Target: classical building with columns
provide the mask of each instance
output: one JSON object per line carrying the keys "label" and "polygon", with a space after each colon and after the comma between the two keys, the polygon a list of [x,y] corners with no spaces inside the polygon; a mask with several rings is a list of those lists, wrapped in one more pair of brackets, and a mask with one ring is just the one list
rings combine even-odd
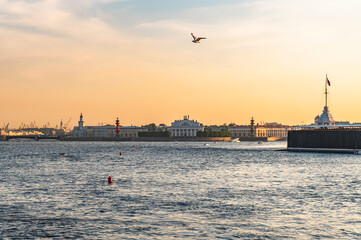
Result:
{"label": "classical building with columns", "polygon": [[169,129],[171,132],[171,136],[174,137],[196,137],[198,131],[203,131],[204,129],[204,127],[198,122],[194,120],[190,120],[189,118],[189,114],[188,116],[184,116],[184,119],[182,120],[177,120],[172,123],[171,122],[171,127]]}

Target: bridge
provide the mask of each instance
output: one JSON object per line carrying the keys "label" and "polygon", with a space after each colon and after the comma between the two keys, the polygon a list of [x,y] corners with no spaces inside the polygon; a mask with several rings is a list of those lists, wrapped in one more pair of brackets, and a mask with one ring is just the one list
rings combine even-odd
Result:
{"label": "bridge", "polygon": [[15,135],[11,136],[4,136],[6,141],[10,140],[11,139],[35,139],[33,140],[37,141],[45,139],[59,140],[63,137],[58,136],[54,136],[38,135]]}

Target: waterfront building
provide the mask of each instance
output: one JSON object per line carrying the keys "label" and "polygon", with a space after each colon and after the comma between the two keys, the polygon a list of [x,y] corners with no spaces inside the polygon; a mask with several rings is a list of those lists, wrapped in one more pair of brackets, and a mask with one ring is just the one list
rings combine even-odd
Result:
{"label": "waterfront building", "polygon": [[291,130],[291,127],[276,123],[267,123],[263,125],[256,125],[255,128],[255,136],[258,137],[275,137],[286,138],[288,135],[288,130]]}
{"label": "waterfront building", "polygon": [[172,124],[171,122],[171,126],[169,129],[171,132],[171,136],[174,137],[196,137],[198,131],[203,131],[204,129],[204,127],[198,122],[194,120],[190,120],[189,118],[189,114],[188,116],[184,116],[183,120],[175,120]]}
{"label": "waterfront building", "polygon": [[127,127],[120,127],[119,132],[119,137],[122,138],[137,138],[139,137],[138,133],[141,132],[148,132],[148,129],[146,128],[134,126],[129,126]]}
{"label": "waterfront building", "polygon": [[11,130],[6,134],[9,136],[32,136],[36,135],[39,136],[44,135],[44,133],[39,131],[35,129],[22,129],[20,130]]}
{"label": "waterfront building", "polygon": [[5,130],[1,129],[0,130],[0,141],[6,140],[6,138],[7,132]]}
{"label": "waterfront building", "polygon": [[320,117],[318,114],[315,118],[315,124],[318,125],[333,125],[335,122],[328,108],[328,106],[325,106],[323,111]]}
{"label": "waterfront building", "polygon": [[[254,137],[278,137],[283,138],[287,137],[288,133],[288,130],[292,129],[291,128],[291,127],[276,123],[265,123],[267,124],[260,125],[258,124],[254,126]],[[242,125],[240,126],[236,125],[238,126],[233,126],[228,128],[228,131],[231,132],[231,137],[236,138],[252,138],[252,125]]]}
{"label": "waterfront building", "polygon": [[86,129],[86,137],[89,138],[111,138],[115,137],[116,133],[116,128],[115,126],[107,125],[105,126],[87,126]]}
{"label": "waterfront building", "polygon": [[249,125],[235,125],[237,126],[228,127],[228,131],[231,133],[231,137],[235,138],[244,137],[251,137],[251,126]]}
{"label": "waterfront building", "polygon": [[87,130],[88,129],[84,128],[84,125],[83,116],[81,112],[80,119],[78,122],[78,126],[75,126],[72,132],[72,137],[77,138],[85,138],[87,135]]}
{"label": "waterfront building", "polygon": [[104,126],[87,126],[86,129],[86,137],[89,138],[113,138],[117,137],[122,138],[138,138],[138,133],[148,131],[146,128],[136,127],[137,126],[121,127],[120,125],[118,136],[117,135],[116,126],[111,125],[108,125]]}
{"label": "waterfront building", "polygon": [[7,135],[8,134],[5,130],[1,129],[0,130],[0,135],[3,136]]}
{"label": "waterfront building", "polygon": [[83,117],[81,113],[80,120],[78,123],[78,126],[74,128],[72,135],[75,138],[113,138],[117,137],[122,138],[138,138],[138,133],[148,131],[146,128],[138,127],[135,126],[125,127],[115,125],[93,126],[84,126]]}

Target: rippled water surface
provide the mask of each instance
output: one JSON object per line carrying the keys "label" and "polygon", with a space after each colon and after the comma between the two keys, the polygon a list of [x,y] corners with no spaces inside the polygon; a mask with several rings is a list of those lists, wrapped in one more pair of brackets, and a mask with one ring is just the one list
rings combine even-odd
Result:
{"label": "rippled water surface", "polygon": [[[303,153],[293,153],[275,150],[287,147],[285,142],[259,144],[255,143],[189,143],[181,142],[167,143],[113,142],[0,142],[0,235],[6,239],[26,238],[73,239],[236,239],[361,239],[361,156],[355,155]],[[114,184],[107,184],[108,175],[113,176]]]}

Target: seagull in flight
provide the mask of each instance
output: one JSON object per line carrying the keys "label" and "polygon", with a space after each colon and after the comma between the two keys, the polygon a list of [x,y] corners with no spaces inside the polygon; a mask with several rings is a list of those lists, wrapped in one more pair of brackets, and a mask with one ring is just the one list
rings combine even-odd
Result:
{"label": "seagull in flight", "polygon": [[195,36],[194,35],[192,32],[191,34],[193,38],[193,41],[191,42],[195,43],[199,43],[201,39],[207,39],[204,37],[200,37],[198,38]]}

